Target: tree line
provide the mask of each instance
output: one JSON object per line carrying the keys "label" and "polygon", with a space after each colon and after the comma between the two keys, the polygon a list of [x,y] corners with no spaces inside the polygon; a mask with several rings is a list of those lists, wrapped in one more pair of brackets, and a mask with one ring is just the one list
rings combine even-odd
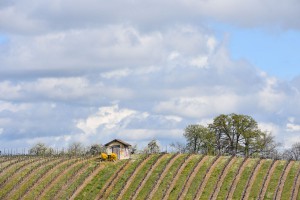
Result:
{"label": "tree line", "polygon": [[186,144],[178,143],[174,143],[171,145],[179,150],[177,151],[192,153],[198,153],[212,155],[239,155],[249,157],[247,156],[278,159],[289,159],[300,160],[300,142],[294,144],[291,149],[285,150],[283,153],[278,150],[280,143],[276,143],[274,137],[269,133],[259,129],[258,124],[251,116],[232,113],[227,115],[222,114],[214,118],[212,123],[211,123],[206,126],[195,124],[188,125],[185,129],[183,134],[186,140]]}
{"label": "tree line", "polygon": [[[188,153],[214,155],[227,155],[251,157],[257,157],[277,159],[300,160],[300,142],[296,142],[291,148],[282,152],[278,150],[280,143],[276,143],[274,138],[271,133],[266,132],[259,129],[258,124],[251,116],[232,113],[227,115],[222,114],[214,118],[212,123],[211,123],[206,126],[198,124],[191,124],[186,127],[183,134],[186,140],[186,143],[172,143],[171,146],[175,151],[183,153]],[[88,147],[84,147],[80,142],[74,142],[65,150],[56,151],[42,143],[38,143],[29,149],[29,154],[34,155],[69,155],[73,156],[86,155],[98,155],[103,152],[105,152],[105,147],[101,144],[94,144]],[[144,149],[138,152],[136,145],[131,148],[131,153],[160,153],[160,148],[156,140],[152,139]]]}

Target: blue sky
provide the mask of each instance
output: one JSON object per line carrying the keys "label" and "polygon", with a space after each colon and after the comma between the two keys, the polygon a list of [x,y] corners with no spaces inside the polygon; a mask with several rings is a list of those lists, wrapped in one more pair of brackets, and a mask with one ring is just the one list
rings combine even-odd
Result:
{"label": "blue sky", "polygon": [[254,65],[264,70],[270,74],[279,78],[289,80],[293,78],[300,73],[300,65],[299,67],[300,59],[298,53],[300,50],[300,33],[297,31],[276,32],[274,33],[267,30],[251,29],[247,29],[229,28],[227,29],[223,29],[223,31],[228,32],[230,36],[230,43],[229,47],[233,58],[236,59],[246,59]]}
{"label": "blue sky", "polygon": [[96,0],[56,1],[5,1],[0,2],[0,148],[27,148],[38,142],[43,142],[53,147],[65,147],[74,142],[80,141],[85,145],[96,143],[105,143],[114,138],[119,138],[143,148],[154,137],[163,147],[175,141],[184,142],[183,133],[186,125],[196,123],[206,125],[220,114],[240,113],[253,116],[258,122],[261,129],[273,134],[277,141],[283,142],[283,147],[289,147],[293,142],[300,141],[300,59],[298,55],[300,44],[300,3],[292,0],[274,2],[270,0],[246,0],[242,2],[235,0],[168,0],[160,1],[152,0],[136,1],[128,0],[100,1]]}

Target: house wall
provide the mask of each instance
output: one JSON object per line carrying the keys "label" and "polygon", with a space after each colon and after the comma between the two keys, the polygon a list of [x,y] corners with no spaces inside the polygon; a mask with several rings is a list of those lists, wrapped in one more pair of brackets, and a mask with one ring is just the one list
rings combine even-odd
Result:
{"label": "house wall", "polygon": [[112,147],[117,145],[121,145],[120,146],[119,152],[118,159],[129,159],[130,157],[130,152],[129,148],[125,147],[122,143],[116,142],[114,142],[110,144],[109,145],[107,148],[107,153],[110,154],[112,153]]}

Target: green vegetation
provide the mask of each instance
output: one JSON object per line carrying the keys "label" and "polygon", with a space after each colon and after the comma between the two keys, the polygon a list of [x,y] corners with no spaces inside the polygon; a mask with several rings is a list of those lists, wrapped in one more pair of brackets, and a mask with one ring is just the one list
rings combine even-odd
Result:
{"label": "green vegetation", "polygon": [[215,157],[213,156],[209,156],[209,158],[203,164],[198,171],[189,188],[186,197],[185,195],[185,199],[193,199],[194,197],[194,195],[197,191],[198,187],[203,179],[206,171],[209,168]]}
{"label": "green vegetation", "polygon": [[104,163],[103,162],[104,167],[91,181],[81,192],[75,199],[94,199],[105,184],[108,179],[118,170],[118,168],[122,166],[126,161],[118,161],[115,163],[110,162]]}
{"label": "green vegetation", "polygon": [[170,194],[169,199],[176,199],[180,192],[185,182],[186,181],[180,181],[181,180],[186,180],[189,174],[196,164],[198,164],[199,159],[201,159],[201,156],[197,155],[194,155],[191,159],[187,164],[180,175],[178,179],[179,181],[177,181],[176,182]]}
{"label": "green vegetation", "polygon": [[294,182],[294,180],[296,176],[300,166],[300,162],[295,162],[290,170],[290,172],[288,174],[286,181],[285,181],[281,197],[282,200],[289,200],[291,196],[291,194],[293,187],[292,189]]}
{"label": "green vegetation", "polygon": [[209,199],[209,198],[213,191],[214,187],[217,183],[218,178],[222,170],[225,166],[225,165],[229,158],[230,159],[229,157],[222,157],[215,168],[211,174],[209,178],[209,180],[205,186],[203,192],[201,196],[201,199]]}
{"label": "green vegetation", "polygon": [[244,159],[245,158],[237,158],[230,168],[227,174],[224,179],[218,195],[217,199],[226,199],[227,192],[228,194],[229,192],[230,186],[234,178],[236,173],[238,170]]}
{"label": "green vegetation", "polygon": [[34,199],[41,195],[45,190],[48,185],[60,174],[63,173],[63,169],[64,170],[69,166],[77,161],[77,159],[65,159],[65,160],[53,168],[45,174],[44,175],[33,187],[27,194],[23,199]]}
{"label": "green vegetation", "polygon": [[141,157],[136,160],[132,161],[130,166],[128,168],[122,175],[119,179],[117,183],[114,185],[114,189],[113,190],[108,197],[108,199],[116,199],[117,197],[117,196],[125,184],[128,179],[132,174],[137,167],[144,161],[145,156],[144,156],[142,157]]}
{"label": "green vegetation", "polygon": [[233,199],[241,199],[244,191],[246,187],[247,182],[251,175],[251,173],[254,169],[254,168],[259,161],[258,159],[252,159],[254,160],[250,160],[247,166],[245,166],[245,168],[241,175],[240,180],[239,180],[236,188],[233,195]]}
{"label": "green vegetation", "polygon": [[68,199],[73,193],[95,169],[98,165],[97,163],[88,161],[88,163],[86,163],[86,167],[83,169],[82,173],[78,174],[71,183],[67,185],[67,186],[61,195],[58,195],[58,199]]}
{"label": "green vegetation", "polygon": [[147,195],[151,192],[152,186],[154,186],[155,182],[159,177],[158,176],[164,169],[168,162],[169,162],[172,155],[170,153],[169,155],[165,156],[153,171],[151,175],[144,185],[144,186],[139,193],[137,197],[137,199],[146,199]]}
{"label": "green vegetation", "polygon": [[36,182],[48,171],[60,162],[63,160],[61,159],[54,159],[48,161],[50,162],[46,163],[38,169],[33,171],[27,178],[23,180],[22,184],[17,188],[16,187],[17,192],[13,193],[12,196],[9,197],[9,199],[18,199],[19,196],[24,196],[24,195],[35,183]]}
{"label": "green vegetation", "polygon": [[264,199],[273,199],[274,194],[276,190],[278,183],[282,173],[284,173],[283,170],[287,162],[288,161],[281,161],[276,167],[272,175],[271,174],[271,179],[268,185],[266,193],[264,197]]}
{"label": "green vegetation", "polygon": [[130,199],[131,196],[134,195],[135,189],[136,191],[139,186],[139,185],[143,179],[146,175],[147,171],[150,169],[151,165],[155,163],[155,162],[159,156],[158,154],[151,155],[151,158],[147,161],[136,175],[129,187],[125,194],[124,193],[123,199]]}
{"label": "green vegetation", "polygon": [[169,185],[170,184],[172,179],[175,175],[176,170],[178,169],[182,162],[183,164],[184,160],[187,156],[186,154],[182,154],[176,159],[163,180],[160,185],[153,198],[154,199],[162,199],[162,198],[164,194],[167,190]]}
{"label": "green vegetation", "polygon": [[[178,199],[179,195],[184,194],[183,198],[190,200],[194,198],[202,182],[203,190],[201,195],[201,199],[209,199],[215,191],[216,199],[225,199],[234,180],[243,162],[244,158],[240,157],[235,159],[230,162],[230,166],[226,168],[230,160],[230,156],[221,156],[213,169],[211,166],[218,157],[214,156],[209,156],[184,154],[151,154],[150,156],[144,155],[136,156],[134,160],[122,160],[114,162],[102,162],[96,157],[91,157],[84,159],[81,157],[27,157],[13,158],[7,159],[0,156],[0,166],[2,167],[0,171],[0,198],[16,200],[21,198],[26,200],[39,198],[42,199],[69,199],[74,193],[76,195],[75,199],[94,199],[102,196],[106,199],[129,199],[133,197],[137,199],[148,199],[151,192],[155,187],[152,199],[161,199],[165,197],[168,199]],[[279,185],[281,179],[282,192],[281,199],[290,199],[296,177],[300,168],[300,162],[296,161],[292,161],[289,171],[284,172],[286,168],[287,161],[277,161],[273,168],[274,169],[267,180],[273,160],[261,160],[261,164],[256,173],[253,173],[259,159],[249,158],[246,165],[240,171],[239,178],[235,189],[233,193],[233,199],[241,199],[252,174],[253,185],[249,188],[249,199],[256,199],[262,190],[260,188],[266,188],[264,199],[273,199]],[[112,187],[104,188],[110,183]],[[183,194],[184,188],[182,187],[187,187]],[[211,172],[208,176],[206,172]],[[203,182],[206,175],[205,182]]]}
{"label": "green vegetation", "polygon": [[255,180],[252,186],[249,198],[252,199],[257,199],[259,195],[261,188],[262,190],[263,185],[262,185],[265,178],[270,167],[272,163],[272,160],[266,160],[262,165],[257,175],[256,174]]}

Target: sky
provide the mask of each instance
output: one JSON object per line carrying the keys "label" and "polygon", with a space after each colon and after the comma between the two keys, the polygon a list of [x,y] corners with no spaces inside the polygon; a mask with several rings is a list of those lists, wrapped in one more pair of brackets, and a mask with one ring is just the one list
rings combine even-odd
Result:
{"label": "sky", "polygon": [[183,135],[185,127],[190,124],[208,125],[217,115],[234,113],[252,116],[258,123],[261,129],[270,133],[287,149],[295,142],[300,141],[300,76],[300,2],[296,0],[275,1],[269,0],[162,0],[113,0],[109,1],[95,0],[26,0],[1,0],[0,5],[0,148],[28,148],[38,142],[42,142],[54,148],[65,147],[74,142],[80,142],[85,145],[104,144],[113,139],[118,138],[142,148],[152,139],[157,139],[162,148],[173,142],[185,142]]}

